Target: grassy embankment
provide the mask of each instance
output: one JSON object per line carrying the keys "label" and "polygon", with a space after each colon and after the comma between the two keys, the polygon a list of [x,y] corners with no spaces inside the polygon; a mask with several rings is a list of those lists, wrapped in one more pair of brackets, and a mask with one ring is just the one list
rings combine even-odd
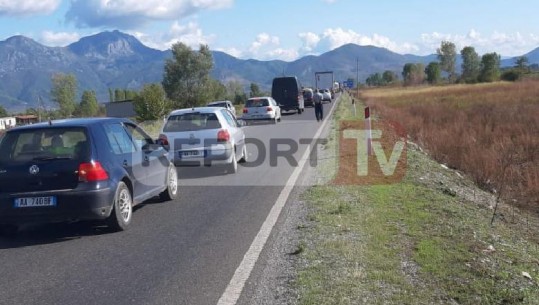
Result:
{"label": "grassy embankment", "polygon": [[[406,177],[400,182],[386,185],[338,185],[324,184],[313,187],[303,195],[309,206],[308,220],[297,228],[302,230],[302,241],[299,246],[300,257],[296,284],[299,294],[299,304],[539,304],[539,249],[537,240],[533,238],[539,228],[536,218],[522,212],[500,209],[506,216],[490,225],[494,197],[476,187],[472,180],[458,172],[444,168],[415,146],[408,144]],[[349,98],[343,98],[336,115],[336,121],[354,119]],[[371,91],[369,103],[376,103],[387,96],[384,90]],[[326,151],[329,156],[337,149],[336,130],[330,137]],[[404,108],[412,108],[416,116],[424,115],[420,102],[415,99],[415,107],[398,104]],[[321,165],[320,171],[326,173],[336,167],[332,161]],[[405,89],[404,91],[452,90],[450,89]],[[440,120],[456,120],[442,113]],[[476,107],[461,101],[460,108]],[[398,95],[398,89],[390,89],[388,95]],[[486,120],[490,118],[479,111],[478,116]],[[527,219],[525,224],[518,221],[518,217]],[[402,123],[413,132],[414,128]],[[424,121],[430,120],[428,115]]]}

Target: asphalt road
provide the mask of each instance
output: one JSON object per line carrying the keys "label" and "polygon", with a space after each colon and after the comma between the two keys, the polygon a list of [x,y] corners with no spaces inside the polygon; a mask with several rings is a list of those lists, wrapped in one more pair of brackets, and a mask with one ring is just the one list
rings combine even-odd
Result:
{"label": "asphalt road", "polygon": [[[295,162],[308,146],[299,144],[293,159],[288,153],[291,164],[283,157],[275,158],[270,151],[290,149],[291,142],[312,138],[320,124],[315,119],[313,108],[308,108],[302,115],[283,115],[283,122],[245,127],[247,138],[260,140],[265,145],[249,143],[249,157],[252,162],[238,168],[238,174],[228,175],[206,169],[180,168],[180,196],[173,202],[150,201],[138,207],[135,212],[131,229],[125,232],[111,233],[98,223],[81,223],[55,224],[26,227],[14,238],[0,238],[0,304],[216,304],[295,167]],[[325,104],[326,114],[333,104]]]}

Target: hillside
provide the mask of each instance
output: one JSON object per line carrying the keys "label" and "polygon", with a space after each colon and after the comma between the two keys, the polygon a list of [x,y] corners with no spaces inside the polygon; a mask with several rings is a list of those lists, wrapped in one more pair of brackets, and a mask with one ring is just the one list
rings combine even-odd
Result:
{"label": "hillside", "polygon": [[[11,111],[21,111],[28,107],[36,107],[40,98],[44,101],[45,107],[53,107],[49,95],[51,83],[51,76],[55,73],[73,73],[78,81],[80,94],[83,90],[96,90],[100,102],[108,102],[108,88],[138,89],[145,83],[162,82],[164,61],[171,56],[170,50],[162,51],[144,46],[136,37],[117,31],[99,33],[82,39],[65,47],[48,47],[23,36],[14,36],[4,41],[0,41],[0,80],[0,105]],[[304,85],[313,85],[315,71],[334,71],[335,80],[340,81],[357,77],[357,68],[359,64],[359,78],[362,82],[372,73],[390,70],[400,73],[404,64],[410,62],[420,62],[425,64],[436,59],[435,55],[424,56],[404,55],[392,52],[384,48],[348,44],[318,56],[307,56],[291,62],[277,60],[269,61],[262,61],[251,59],[240,59],[218,51],[213,51],[214,65],[212,76],[222,82],[237,80],[247,86],[251,83],[256,83],[264,90],[269,90],[274,77],[280,75],[297,75]],[[531,63],[539,62],[539,49],[528,54]]]}

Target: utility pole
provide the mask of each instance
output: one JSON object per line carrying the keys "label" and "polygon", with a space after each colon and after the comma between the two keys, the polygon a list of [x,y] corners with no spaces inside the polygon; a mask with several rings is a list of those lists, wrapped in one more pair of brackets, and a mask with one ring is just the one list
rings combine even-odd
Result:
{"label": "utility pole", "polygon": [[359,58],[356,58],[356,67],[357,77],[356,81],[357,95],[358,100],[359,98]]}

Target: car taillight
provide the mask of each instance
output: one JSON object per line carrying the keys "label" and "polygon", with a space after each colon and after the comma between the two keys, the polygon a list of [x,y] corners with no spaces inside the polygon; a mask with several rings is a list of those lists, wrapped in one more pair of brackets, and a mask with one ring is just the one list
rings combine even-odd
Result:
{"label": "car taillight", "polygon": [[162,134],[160,134],[158,138],[158,142],[162,145],[169,145],[168,139],[166,135]]}
{"label": "car taillight", "polygon": [[248,113],[248,109],[246,108],[244,108],[243,111],[243,113]]}
{"label": "car taillight", "polygon": [[218,131],[217,137],[217,141],[220,142],[228,142],[230,139],[230,135],[227,129],[222,129]]}
{"label": "car taillight", "polygon": [[80,163],[78,173],[79,181],[88,182],[93,181],[97,181],[106,180],[109,178],[108,174],[99,162],[94,161],[87,163]]}
{"label": "car taillight", "polygon": [[268,106],[266,109],[267,112],[271,112],[273,110],[272,107]]}

